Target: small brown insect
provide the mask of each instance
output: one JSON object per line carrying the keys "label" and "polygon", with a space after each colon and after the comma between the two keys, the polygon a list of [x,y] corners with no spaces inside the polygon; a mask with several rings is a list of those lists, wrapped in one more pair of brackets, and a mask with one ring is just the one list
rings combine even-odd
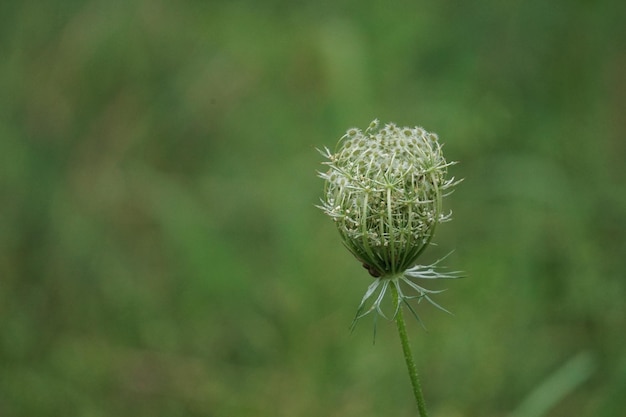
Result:
{"label": "small brown insect", "polygon": [[362,263],[363,267],[368,270],[369,274],[374,277],[377,278],[381,277],[382,275],[380,271],[379,271],[374,267],[365,263]]}

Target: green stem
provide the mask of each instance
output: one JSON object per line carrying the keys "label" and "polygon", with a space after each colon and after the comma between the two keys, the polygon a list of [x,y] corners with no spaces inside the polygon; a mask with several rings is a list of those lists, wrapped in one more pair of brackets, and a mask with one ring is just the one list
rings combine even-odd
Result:
{"label": "green stem", "polygon": [[397,312],[395,318],[407,367],[419,413],[421,417],[428,417],[417,371],[411,350],[407,334],[403,311],[400,301],[398,290],[399,283],[396,279],[390,287],[393,299],[394,307]]}

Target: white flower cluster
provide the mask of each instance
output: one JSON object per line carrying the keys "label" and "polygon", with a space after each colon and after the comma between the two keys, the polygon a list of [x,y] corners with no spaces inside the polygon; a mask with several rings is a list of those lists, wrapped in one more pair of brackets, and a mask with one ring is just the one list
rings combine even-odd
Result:
{"label": "white flower cluster", "polygon": [[415,265],[417,258],[430,242],[437,224],[450,219],[450,214],[442,213],[442,199],[457,182],[453,178],[447,179],[447,167],[453,164],[445,161],[436,133],[430,133],[419,127],[399,127],[392,123],[380,128],[378,120],[374,120],[365,131],[355,128],[350,128],[340,140],[338,152],[333,153],[327,148],[320,152],[327,158],[328,171],[318,175],[326,181],[324,195],[320,208],[335,221],[346,246],[375,277],[394,276]]}

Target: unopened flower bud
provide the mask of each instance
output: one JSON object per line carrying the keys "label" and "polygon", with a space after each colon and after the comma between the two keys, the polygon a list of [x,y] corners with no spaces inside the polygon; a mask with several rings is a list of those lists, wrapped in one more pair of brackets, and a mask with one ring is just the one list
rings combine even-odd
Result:
{"label": "unopened flower bud", "polygon": [[383,278],[395,276],[414,266],[419,256],[430,243],[437,225],[450,219],[450,215],[442,212],[442,199],[457,182],[452,178],[447,178],[447,167],[453,164],[446,162],[437,135],[418,127],[400,127],[390,123],[379,129],[378,120],[374,120],[365,131],[352,127],[340,140],[336,154],[326,149],[322,153],[327,159],[328,170],[320,175],[326,183],[320,208],[334,220],[345,245],[364,266],[372,276]]}

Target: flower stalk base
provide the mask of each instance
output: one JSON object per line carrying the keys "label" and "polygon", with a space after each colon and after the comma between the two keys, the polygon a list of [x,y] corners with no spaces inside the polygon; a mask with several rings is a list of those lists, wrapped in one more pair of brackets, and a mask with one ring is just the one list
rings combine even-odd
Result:
{"label": "flower stalk base", "polygon": [[417,371],[411,350],[407,334],[406,327],[398,289],[399,282],[394,282],[390,287],[394,305],[396,311],[395,320],[400,338],[406,364],[411,382],[416,403],[421,417],[428,417]]}

